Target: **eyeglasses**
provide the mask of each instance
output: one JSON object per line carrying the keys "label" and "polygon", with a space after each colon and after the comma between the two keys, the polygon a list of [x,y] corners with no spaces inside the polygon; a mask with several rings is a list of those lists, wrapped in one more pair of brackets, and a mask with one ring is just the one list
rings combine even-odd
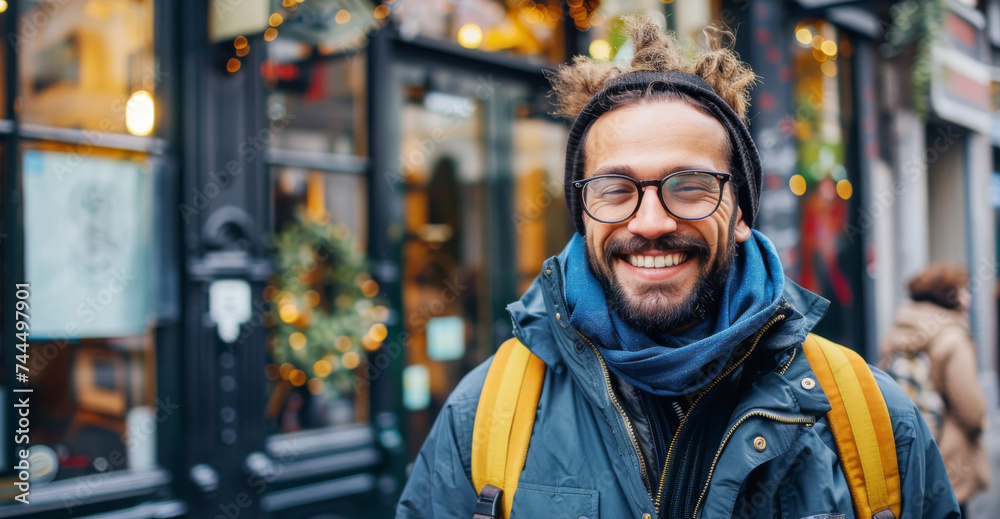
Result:
{"label": "eyeglasses", "polygon": [[617,223],[630,219],[638,210],[646,187],[655,186],[659,188],[659,199],[666,212],[675,218],[683,220],[698,220],[706,218],[715,212],[721,203],[724,184],[732,179],[732,175],[728,173],[697,171],[677,171],[660,180],[638,181],[625,175],[602,175],[573,182],[575,188],[580,189],[584,210],[594,220],[604,223]]}

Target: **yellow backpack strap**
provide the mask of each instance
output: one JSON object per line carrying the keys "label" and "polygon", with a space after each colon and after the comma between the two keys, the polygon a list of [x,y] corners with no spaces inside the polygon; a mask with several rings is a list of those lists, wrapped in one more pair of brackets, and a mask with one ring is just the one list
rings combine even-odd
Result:
{"label": "yellow backpack strap", "polygon": [[474,425],[471,456],[473,485],[479,496],[474,515],[475,519],[492,519],[509,518],[515,492],[525,461],[536,411],[545,375],[545,363],[513,337],[501,345],[494,357],[487,374],[478,405]]}
{"label": "yellow backpack strap", "polygon": [[806,356],[832,407],[827,415],[849,486],[856,514],[860,518],[887,519],[900,517],[901,500],[900,481],[891,421],[885,401],[874,377],[865,360],[855,352],[811,333],[802,346]]}

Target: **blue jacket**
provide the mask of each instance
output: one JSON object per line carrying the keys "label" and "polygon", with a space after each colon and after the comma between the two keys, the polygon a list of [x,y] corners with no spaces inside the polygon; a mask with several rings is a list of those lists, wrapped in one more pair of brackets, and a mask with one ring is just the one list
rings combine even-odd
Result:
{"label": "blue jacket", "polygon": [[[517,337],[547,364],[547,371],[528,452],[513,503],[512,518],[656,518],[655,491],[647,490],[648,469],[644,465],[635,429],[628,419],[597,350],[586,344],[567,322],[559,262],[552,257],[522,299],[508,307]],[[739,517],[803,519],[854,519],[849,489],[838,460],[837,451],[825,414],[831,408],[820,386],[801,382],[815,376],[801,351],[801,343],[826,310],[827,302],[786,280],[784,313],[761,337],[752,354],[772,357],[779,368],[763,372],[742,395],[730,417],[722,445],[711,448],[715,467],[698,500],[697,518]],[[449,397],[419,453],[397,508],[397,518],[471,519],[476,498],[471,479],[471,450],[473,426],[479,397],[490,363],[489,359],[468,374]],[[958,507],[936,444],[916,407],[888,375],[873,369],[886,401],[893,424],[902,490],[902,519],[959,517]],[[681,444],[675,462],[680,462],[687,453]]]}

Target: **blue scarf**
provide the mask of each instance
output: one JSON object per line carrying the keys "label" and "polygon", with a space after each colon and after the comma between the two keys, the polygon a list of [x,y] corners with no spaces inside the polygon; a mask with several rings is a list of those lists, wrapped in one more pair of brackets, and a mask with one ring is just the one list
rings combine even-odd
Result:
{"label": "blue scarf", "polygon": [[665,333],[657,338],[631,328],[616,312],[609,308],[603,288],[589,267],[584,238],[576,233],[558,257],[564,266],[566,299],[570,315],[570,324],[594,342],[611,370],[634,386],[659,396],[679,396],[699,390],[719,373],[738,344],[762,328],[774,314],[782,296],[784,277],[780,261],[770,240],[754,229],[749,240],[737,245],[737,254],[720,297],[716,313],[676,334]]}

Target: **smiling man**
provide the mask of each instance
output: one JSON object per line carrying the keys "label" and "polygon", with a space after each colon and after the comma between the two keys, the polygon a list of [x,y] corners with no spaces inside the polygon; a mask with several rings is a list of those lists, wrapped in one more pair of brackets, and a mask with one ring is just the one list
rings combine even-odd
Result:
{"label": "smiling man", "polygon": [[[857,463],[841,456],[828,415],[832,407],[802,347],[829,303],[786,280],[771,241],[754,229],[761,186],[761,164],[745,122],[752,71],[715,37],[709,50],[687,52],[649,20],[630,21],[634,57],[628,66],[578,58],[552,77],[561,113],[573,120],[566,155],[566,199],[577,231],[561,254],[548,260],[526,295],[508,307],[528,371],[536,358],[542,383],[536,408],[526,381],[499,390],[487,380],[518,380],[507,349],[469,374],[449,398],[417,458],[397,509],[397,517],[458,518],[518,517],[619,518],[715,518],[730,517],[831,519],[864,516],[877,519],[958,517],[958,508],[936,445],[914,405],[888,377],[874,369],[873,391],[884,399],[887,412],[881,431],[895,457],[873,442],[859,443],[871,433],[852,418],[850,448],[870,455]],[[855,479],[864,464],[862,483],[900,497],[891,508],[863,507],[848,480]],[[512,400],[528,401],[530,436],[523,445],[506,425],[522,419]],[[880,487],[872,477],[872,465],[899,478]],[[878,407],[868,393],[853,393],[868,406]],[[480,422],[504,425],[481,430]]]}

